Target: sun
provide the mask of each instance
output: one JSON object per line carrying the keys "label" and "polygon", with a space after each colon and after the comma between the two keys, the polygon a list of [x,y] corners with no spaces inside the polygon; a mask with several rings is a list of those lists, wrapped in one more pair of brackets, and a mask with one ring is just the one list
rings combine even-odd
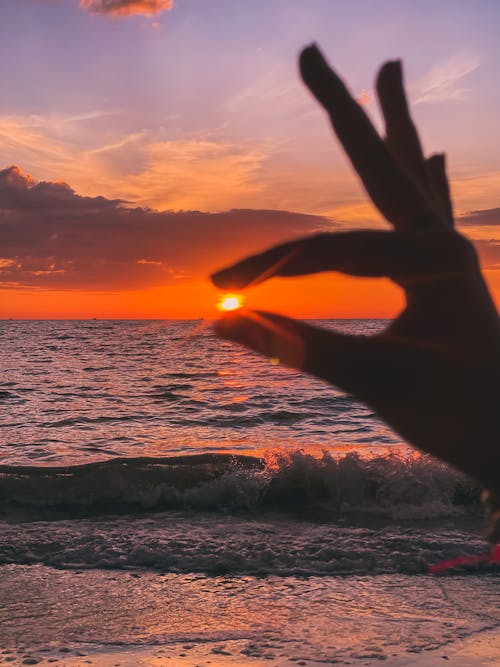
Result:
{"label": "sun", "polygon": [[235,294],[227,294],[222,296],[221,296],[217,304],[217,308],[222,311],[233,311],[238,309],[242,307],[244,299],[243,295]]}

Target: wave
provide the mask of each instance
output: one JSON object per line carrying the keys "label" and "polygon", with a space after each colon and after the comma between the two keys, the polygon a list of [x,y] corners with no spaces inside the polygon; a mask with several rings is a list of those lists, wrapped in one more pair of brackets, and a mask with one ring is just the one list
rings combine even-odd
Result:
{"label": "wave", "polygon": [[145,415],[137,414],[131,414],[127,415],[106,415],[95,417],[77,416],[79,417],[61,419],[53,422],[46,422],[41,424],[41,427],[56,428],[86,424],[97,424],[111,422],[134,421],[139,420],[143,420],[147,418]]}
{"label": "wave", "polygon": [[17,396],[13,393],[6,390],[0,390],[0,399],[6,399],[14,397],[16,397]]}
{"label": "wave", "polygon": [[309,576],[427,572],[428,566],[467,553],[483,553],[486,547],[478,528],[479,491],[468,479],[428,457],[379,456],[368,459],[352,453],[335,457],[325,452],[320,458],[303,451],[272,450],[264,458],[227,454],[205,454],[159,458],[126,458],[65,467],[0,466],[0,564],[46,565],[59,568],[138,568],[177,573],[202,572],[210,575]]}
{"label": "wave", "polygon": [[396,453],[368,458],[352,453],[336,456],[326,452],[319,457],[303,451],[270,450],[264,458],[229,454],[202,454],[189,456],[122,458],[71,466],[0,466],[0,513],[7,518],[22,510],[25,516],[53,516],[62,517],[171,510],[238,512],[246,511],[255,513],[273,511],[338,519],[366,514],[395,519],[431,519],[478,511],[480,491],[468,478],[427,456],[402,456]]}

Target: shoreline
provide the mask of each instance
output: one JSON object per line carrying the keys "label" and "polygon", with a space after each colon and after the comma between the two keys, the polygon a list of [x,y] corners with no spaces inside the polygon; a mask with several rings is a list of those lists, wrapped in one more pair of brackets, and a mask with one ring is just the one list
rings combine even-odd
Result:
{"label": "shoreline", "polygon": [[454,667],[495,667],[500,657],[500,633],[497,628],[477,632],[463,639],[456,640],[434,649],[416,653],[407,651],[404,655],[385,656],[367,651],[347,660],[332,657],[331,661],[319,661],[281,655],[274,657],[252,656],[252,648],[245,639],[195,642],[181,641],[160,645],[129,648],[104,646],[96,648],[81,647],[77,649],[64,648],[43,657],[39,654],[26,653],[21,656],[14,656],[13,652],[1,652],[0,663],[15,667],[30,664],[48,667],[55,665],[67,667],[75,667],[90,664],[96,667],[254,667],[262,665],[273,667],[295,667],[299,665],[309,667],[324,667],[329,664],[344,665],[379,665],[383,662],[388,667],[435,667],[440,664],[448,664]]}
{"label": "shoreline", "polygon": [[0,666],[14,665],[123,667],[248,667],[264,665],[275,667],[342,665],[358,666],[384,664],[394,667],[434,667],[448,662],[455,667],[494,667],[500,659],[500,618],[496,617],[498,597],[498,577],[469,575],[438,578],[429,576],[393,575],[334,577],[269,577],[187,575],[106,569],[71,571],[43,566],[8,565],[0,568],[2,606],[0,610]]}

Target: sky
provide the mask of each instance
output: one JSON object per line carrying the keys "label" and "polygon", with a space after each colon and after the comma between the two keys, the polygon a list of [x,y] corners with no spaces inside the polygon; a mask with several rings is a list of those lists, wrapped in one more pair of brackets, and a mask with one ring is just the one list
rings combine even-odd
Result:
{"label": "sky", "polygon": [[[0,11],[0,317],[5,318],[183,318],[214,317],[218,293],[208,279],[210,272],[243,256],[283,240],[319,231],[387,226],[369,202],[320,109],[297,77],[297,56],[301,47],[316,41],[381,131],[382,125],[373,90],[377,69],[384,60],[402,58],[410,101],[426,153],[446,151],[458,228],[476,243],[489,286],[500,305],[500,90],[498,85],[500,64],[500,3],[489,0],[307,0],[1,0]],[[393,317],[403,305],[402,293],[388,281],[355,279],[335,273],[300,279],[274,279],[247,292],[247,305],[302,317]]]}

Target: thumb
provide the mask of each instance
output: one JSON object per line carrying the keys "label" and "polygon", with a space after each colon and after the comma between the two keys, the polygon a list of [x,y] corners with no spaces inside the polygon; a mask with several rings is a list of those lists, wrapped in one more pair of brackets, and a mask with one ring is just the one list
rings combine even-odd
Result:
{"label": "thumb", "polygon": [[219,337],[242,344],[253,350],[293,368],[303,371],[325,380],[352,394],[362,396],[366,395],[368,386],[381,376],[376,367],[384,363],[379,348],[381,343],[376,337],[354,336],[320,328],[275,314],[261,311],[241,310],[226,315],[216,322],[215,331]]}

